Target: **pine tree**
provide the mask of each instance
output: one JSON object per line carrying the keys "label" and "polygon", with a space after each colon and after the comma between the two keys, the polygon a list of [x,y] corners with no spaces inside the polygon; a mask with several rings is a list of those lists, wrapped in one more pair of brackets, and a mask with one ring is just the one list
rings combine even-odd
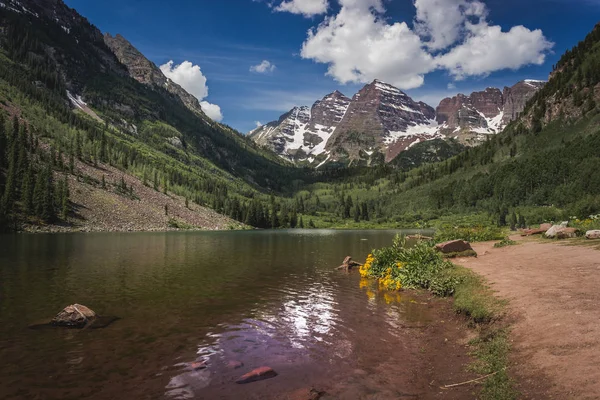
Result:
{"label": "pine tree", "polygon": [[292,228],[296,228],[298,223],[298,217],[297,212],[295,208],[293,208],[290,218],[290,227]]}
{"label": "pine tree", "polygon": [[28,215],[34,215],[34,210],[33,195],[34,193],[35,181],[33,168],[30,164],[27,170],[26,175],[23,181],[22,193],[21,202],[22,200],[23,211]]}
{"label": "pine tree", "polygon": [[153,187],[155,191],[158,191],[158,173],[155,169],[154,174]]}
{"label": "pine tree", "polygon": [[4,212],[9,217],[13,212],[14,205],[16,193],[17,177],[17,167],[18,169],[17,160],[17,145],[16,140],[14,140],[10,150],[8,166],[7,178],[2,199],[2,204]]}
{"label": "pine tree", "polygon": [[40,217],[46,222],[54,222],[56,215],[55,211],[54,198],[54,190],[55,190],[52,170],[50,166],[48,166],[43,174],[44,176],[44,187],[43,192],[42,211]]}
{"label": "pine tree", "polygon": [[510,217],[510,227],[511,231],[515,231],[518,223],[517,217],[515,212],[513,211]]}
{"label": "pine tree", "polygon": [[102,189],[106,189],[106,182],[105,177],[106,176],[102,175],[101,184]]}
{"label": "pine tree", "polygon": [[364,202],[362,203],[361,212],[361,218],[365,221],[369,221],[369,217],[368,206],[366,202]]}
{"label": "pine tree", "polygon": [[69,154],[69,171],[72,173],[76,172],[75,171],[75,161],[74,156],[72,150]]}
{"label": "pine tree", "polygon": [[271,216],[271,228],[274,229],[278,228],[279,226],[279,221],[274,201],[271,207],[270,218]]}
{"label": "pine tree", "polygon": [[518,224],[520,228],[525,229],[527,227],[525,217],[523,215],[519,215],[518,220]]}
{"label": "pine tree", "polygon": [[299,226],[302,230],[303,229],[305,228],[303,218],[304,217],[300,216]]}
{"label": "pine tree", "polygon": [[0,170],[4,169],[5,166],[6,168],[7,162],[7,154],[8,140],[5,133],[4,127],[5,123],[4,119],[0,113]]}
{"label": "pine tree", "polygon": [[39,217],[41,217],[43,211],[44,191],[44,171],[38,171],[36,179],[33,194],[34,214]]}
{"label": "pine tree", "polygon": [[189,209],[189,200],[187,196],[185,198],[185,207]]}
{"label": "pine tree", "polygon": [[68,184],[67,178],[65,175],[65,177],[62,184],[61,203],[61,218],[66,222],[67,218],[69,211],[69,206],[70,192]]}

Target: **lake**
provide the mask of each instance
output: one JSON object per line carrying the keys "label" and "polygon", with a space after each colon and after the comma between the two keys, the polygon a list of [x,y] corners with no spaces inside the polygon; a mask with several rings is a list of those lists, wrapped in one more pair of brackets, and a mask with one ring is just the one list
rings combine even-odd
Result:
{"label": "lake", "polygon": [[[325,388],[337,398],[389,398],[403,392],[415,371],[397,360],[410,360],[419,345],[413,332],[428,323],[431,311],[406,293],[379,292],[375,283],[362,280],[358,274],[334,270],[348,254],[361,263],[372,249],[390,245],[398,231],[289,230],[285,231],[258,231],[17,235],[0,236],[0,397],[4,399],[121,399],[190,399],[291,398],[307,388]],[[71,330],[58,328],[31,329],[27,326],[53,317],[59,310],[72,303],[84,304],[103,316],[116,316],[121,319],[102,329]],[[276,378],[244,385],[234,383],[240,375],[265,364],[279,372]],[[206,360],[207,369],[192,370],[189,363]],[[243,367],[234,369],[232,362],[243,362]]]}

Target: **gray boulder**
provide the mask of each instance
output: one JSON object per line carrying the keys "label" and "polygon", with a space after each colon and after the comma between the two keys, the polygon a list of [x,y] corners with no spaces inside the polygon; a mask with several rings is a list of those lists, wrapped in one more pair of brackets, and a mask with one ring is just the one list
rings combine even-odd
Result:
{"label": "gray boulder", "polygon": [[591,230],[586,232],[586,238],[589,239],[600,239],[600,230]]}
{"label": "gray boulder", "polygon": [[50,325],[73,328],[82,328],[92,322],[96,319],[96,313],[84,305],[74,304],[66,307],[53,318]]}

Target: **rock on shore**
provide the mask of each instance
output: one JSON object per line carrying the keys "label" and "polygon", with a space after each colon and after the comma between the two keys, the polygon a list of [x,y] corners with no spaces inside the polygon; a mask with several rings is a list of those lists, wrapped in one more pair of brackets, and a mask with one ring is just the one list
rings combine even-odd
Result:
{"label": "rock on shore", "polygon": [[600,239],[600,230],[591,230],[586,232],[586,238],[589,239]]}

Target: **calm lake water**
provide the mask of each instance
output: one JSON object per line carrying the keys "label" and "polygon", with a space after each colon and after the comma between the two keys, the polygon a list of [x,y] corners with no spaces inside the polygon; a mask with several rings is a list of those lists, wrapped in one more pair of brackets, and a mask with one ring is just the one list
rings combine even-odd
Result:
{"label": "calm lake water", "polygon": [[[362,263],[371,249],[389,245],[397,231],[346,231],[298,230],[276,231],[71,234],[0,236],[0,399],[155,399],[221,398],[226,399],[282,399],[295,390],[320,385],[337,394],[334,398],[359,398],[375,393],[399,393],[392,379],[384,382],[371,379],[373,373],[402,358],[402,351],[408,351],[407,330],[427,323],[428,311],[405,294],[379,292],[372,283],[361,280],[357,272],[350,274],[335,270],[347,254]],[[71,303],[85,304],[102,316],[117,316],[121,319],[102,329],[71,330],[59,329],[31,329],[27,326],[51,317]],[[233,383],[239,375],[266,364],[280,373],[276,378],[241,386]],[[206,359],[208,368],[196,371],[190,369],[189,363]],[[245,365],[237,370],[227,364],[238,360]]]}

